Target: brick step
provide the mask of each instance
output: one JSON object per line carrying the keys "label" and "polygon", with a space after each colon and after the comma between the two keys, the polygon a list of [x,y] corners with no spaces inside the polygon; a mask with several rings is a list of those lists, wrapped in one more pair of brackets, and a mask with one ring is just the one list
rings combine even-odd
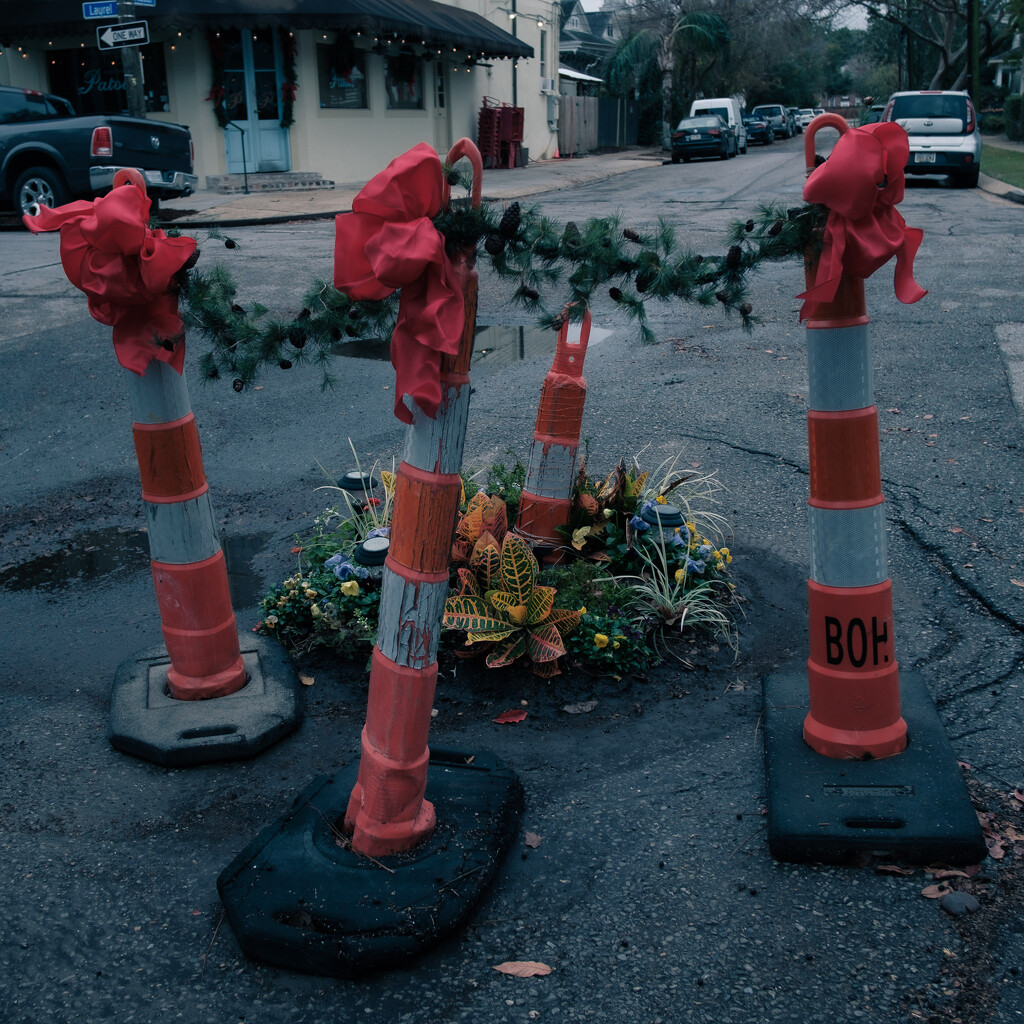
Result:
{"label": "brick step", "polygon": [[[248,192],[271,192],[329,190],[335,188],[335,181],[324,179],[319,172],[257,172],[248,174]],[[221,194],[237,194],[245,192],[246,180],[242,174],[208,175],[205,183],[208,190]]]}

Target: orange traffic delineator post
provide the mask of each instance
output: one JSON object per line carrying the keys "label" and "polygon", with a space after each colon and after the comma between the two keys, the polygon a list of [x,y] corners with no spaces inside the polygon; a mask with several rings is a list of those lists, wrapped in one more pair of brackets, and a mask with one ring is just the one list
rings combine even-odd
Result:
{"label": "orange traffic delineator post", "polygon": [[[809,389],[808,397],[810,577],[808,581],[809,655],[804,672],[791,667],[765,679],[766,764],[769,802],[769,841],[773,854],[783,860],[841,860],[856,852],[875,851],[917,861],[969,862],[984,854],[984,843],[954,757],[921,677],[905,672],[902,692],[894,641],[892,589],[888,574],[884,499],[882,495],[877,410],[874,404],[871,348],[863,279],[844,270],[830,299],[816,298],[806,325]],[[828,113],[815,119],[804,134],[808,174],[815,166],[815,135],[822,127],[850,131],[844,119]],[[819,272],[813,259],[805,265],[809,293]]]}
{"label": "orange traffic delineator post", "polygon": [[[356,976],[371,968],[399,964],[439,941],[466,918],[492,879],[518,825],[522,799],[520,783],[511,770],[487,752],[430,751],[427,744],[437,673],[437,648],[449,578],[448,565],[461,488],[460,476],[471,392],[469,374],[475,330],[477,291],[474,247],[448,253],[464,299],[465,316],[457,352],[440,358],[440,404],[431,418],[407,392],[404,403],[411,417],[402,461],[397,472],[388,553],[383,569],[377,645],[372,653],[366,722],[362,732],[359,761],[335,775],[313,780],[289,814],[257,837],[221,874],[217,884],[231,925],[246,954],[267,962],[326,975]],[[466,156],[473,166],[472,203],[480,203],[482,164],[476,145],[463,138],[448,152],[449,165]],[[336,839],[344,831],[351,837],[343,850]],[[448,181],[444,181],[442,204],[450,202]]]}
{"label": "orange traffic delineator post", "polygon": [[591,312],[587,309],[581,322],[570,322],[567,309],[563,313],[565,320],[560,328],[552,367],[546,376],[542,386],[529,465],[517,516],[516,532],[531,544],[539,558],[550,565],[564,561],[567,546],[565,538],[558,530],[568,525],[586,391],[583,369],[591,327]]}
{"label": "orange traffic delineator post", "polygon": [[[167,338],[162,332],[181,327],[171,280],[167,292],[149,292],[151,281],[181,266],[194,250],[192,239],[169,240],[147,228],[149,204],[142,175],[132,168],[116,172],[112,189],[137,188],[143,197],[115,197],[116,213],[76,205],[45,212],[38,221],[52,227],[62,219],[62,257],[67,244],[66,266],[77,272],[74,283],[89,295],[92,314],[115,327],[115,347],[124,366],[134,422],[133,433],[146,512],[151,565],[165,646],[124,661],[116,674],[111,700],[110,741],[118,749],[163,764],[188,764],[253,755],[296,727],[301,719],[295,670],[265,643],[247,637],[243,650],[230,596],[227,571],[204,471],[198,430],[183,372],[183,337]],[[162,245],[177,251],[165,254],[160,270],[153,269]],[[132,321],[136,329],[127,340],[117,327]],[[78,225],[84,216],[92,226],[87,234]],[[150,347],[139,352],[140,335]],[[258,684],[241,696],[251,679]]]}

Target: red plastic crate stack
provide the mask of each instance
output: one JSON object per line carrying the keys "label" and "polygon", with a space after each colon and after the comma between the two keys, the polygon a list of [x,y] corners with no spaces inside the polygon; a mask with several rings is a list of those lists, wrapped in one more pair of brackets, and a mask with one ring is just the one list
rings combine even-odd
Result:
{"label": "red plastic crate stack", "polygon": [[521,160],[521,146],[524,128],[524,109],[485,97],[479,116],[477,145],[481,153],[485,167],[515,167]]}

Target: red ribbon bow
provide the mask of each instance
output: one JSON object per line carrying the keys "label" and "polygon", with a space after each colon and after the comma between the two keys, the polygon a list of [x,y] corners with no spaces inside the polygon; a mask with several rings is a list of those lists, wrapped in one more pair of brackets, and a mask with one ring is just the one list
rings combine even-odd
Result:
{"label": "red ribbon bow", "polygon": [[814,315],[817,304],[833,301],[842,275],[867,278],[896,255],[895,293],[900,302],[914,303],[928,293],[913,280],[913,260],[924,235],[920,229],[908,227],[895,207],[904,197],[904,169],[910,148],[905,130],[895,122],[883,122],[850,129],[841,136],[828,159],[814,170],[804,186],[804,200],[830,207],[814,285],[796,297],[804,299],[799,319]]}
{"label": "red ribbon bow", "polygon": [[428,144],[422,142],[398,158],[366,184],[353,201],[353,211],[336,217],[335,286],[354,300],[380,300],[401,288],[398,318],[391,340],[391,359],[396,372],[395,416],[406,423],[413,423],[412,412],[403,400],[408,394],[427,415],[434,418],[441,401],[440,374],[442,354],[456,355],[464,325],[464,298],[445,248],[445,240],[430,220],[440,210],[443,184],[440,158]]}
{"label": "red ribbon bow", "polygon": [[173,277],[190,258],[197,244],[193,238],[168,238],[163,231],[148,229],[150,201],[141,188],[128,183],[93,201],[78,201],[53,209],[42,206],[38,215],[22,218],[33,233],[60,230],[61,261],[70,282],[87,295],[90,314],[94,319],[113,328],[113,343],[119,364],[141,376],[153,358],[167,363],[181,374],[184,360],[184,328],[178,312],[177,292],[173,288]]}

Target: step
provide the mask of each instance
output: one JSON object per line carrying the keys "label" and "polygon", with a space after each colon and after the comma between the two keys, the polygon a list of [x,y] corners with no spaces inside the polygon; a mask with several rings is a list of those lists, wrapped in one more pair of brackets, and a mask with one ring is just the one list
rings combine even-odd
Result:
{"label": "step", "polygon": [[235,194],[244,193],[247,185],[249,193],[258,192],[309,191],[334,189],[335,182],[325,178],[318,172],[259,172],[249,173],[247,177],[241,174],[209,175],[206,179],[206,189],[221,194]]}

